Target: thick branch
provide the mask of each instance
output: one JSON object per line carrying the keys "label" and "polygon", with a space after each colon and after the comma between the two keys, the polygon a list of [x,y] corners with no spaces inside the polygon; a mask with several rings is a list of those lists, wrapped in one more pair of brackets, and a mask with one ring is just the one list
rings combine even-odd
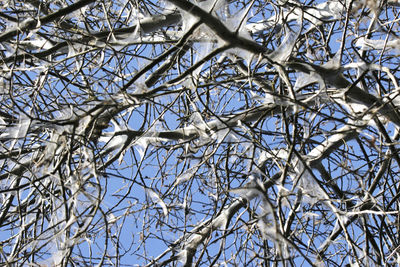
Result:
{"label": "thick branch", "polygon": [[87,36],[78,39],[60,42],[56,43],[50,48],[46,50],[34,53],[24,53],[8,57],[2,60],[5,63],[7,63],[24,60],[32,58],[36,58],[43,59],[48,56],[52,55],[56,53],[62,49],[68,47],[71,43],[74,44],[74,43],[88,45],[91,40],[100,41],[105,41],[112,34],[117,37],[129,34],[133,34],[139,26],[143,33],[149,33],[164,27],[167,26],[172,25],[180,21],[181,17],[177,12],[164,15],[158,15],[153,17],[140,20],[137,24],[130,27],[115,29],[111,31],[105,31],[94,33],[85,33]]}
{"label": "thick branch", "polygon": [[268,49],[251,40],[239,36],[237,32],[232,32],[225,26],[223,22],[208,12],[204,10],[196,5],[188,1],[184,0],[167,0],[178,7],[198,18],[212,30],[214,31],[216,35],[222,39],[230,45],[241,48],[251,51],[256,54],[268,52]]}
{"label": "thick branch", "polygon": [[41,17],[38,19],[28,19],[19,24],[18,27],[9,30],[0,35],[0,42],[8,41],[10,39],[16,36],[20,33],[34,29],[39,24],[41,26],[56,20],[61,17],[69,14],[89,4],[95,2],[95,0],[80,0],[80,1],[59,10],[51,14]]}

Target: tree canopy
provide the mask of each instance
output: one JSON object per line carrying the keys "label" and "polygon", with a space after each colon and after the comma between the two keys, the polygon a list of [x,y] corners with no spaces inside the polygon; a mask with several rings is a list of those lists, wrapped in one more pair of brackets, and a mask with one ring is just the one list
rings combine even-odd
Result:
{"label": "tree canopy", "polygon": [[0,1],[0,93],[0,262],[6,266],[233,266],[370,266],[400,263],[399,175],[400,157],[398,151],[400,135],[399,39],[400,3],[396,0],[270,0],[192,0],[78,0]]}

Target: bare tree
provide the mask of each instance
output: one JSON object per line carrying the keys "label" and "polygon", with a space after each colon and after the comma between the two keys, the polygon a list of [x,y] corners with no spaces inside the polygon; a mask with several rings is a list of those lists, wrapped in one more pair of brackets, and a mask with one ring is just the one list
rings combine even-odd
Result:
{"label": "bare tree", "polygon": [[399,2],[395,0],[298,1],[294,0],[209,0],[203,1],[95,0],[0,1],[1,96],[0,107],[0,228],[0,262],[5,266],[145,266],[348,266],[396,265],[400,263],[399,214],[400,180],[399,131],[400,123],[399,50]]}

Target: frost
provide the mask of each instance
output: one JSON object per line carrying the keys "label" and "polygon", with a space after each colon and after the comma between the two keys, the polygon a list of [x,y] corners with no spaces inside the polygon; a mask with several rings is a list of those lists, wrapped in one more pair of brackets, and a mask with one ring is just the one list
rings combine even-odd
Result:
{"label": "frost", "polygon": [[85,48],[85,46],[84,45],[76,44],[68,44],[68,53],[67,57],[70,58],[74,58],[75,62],[75,65],[77,70],[81,69],[83,62],[79,55]]}
{"label": "frost", "polygon": [[296,82],[294,86],[294,91],[297,91],[302,88],[315,83],[318,82],[319,82],[320,78],[314,73],[308,74],[304,73],[300,73],[299,77],[296,80]]}
{"label": "frost", "polygon": [[314,148],[308,155],[309,158],[315,158],[320,157],[322,153],[326,152],[327,148],[333,144],[346,139],[346,134],[353,129],[349,126],[344,126],[335,133],[329,137],[326,141],[323,142],[319,145]]}
{"label": "frost", "polygon": [[51,262],[55,265],[53,266],[60,266],[62,261],[65,258],[66,252],[67,251],[59,250],[53,253],[52,254]]}
{"label": "frost", "polygon": [[266,219],[259,219],[257,225],[259,228],[264,240],[271,240],[275,243],[280,242],[280,234],[276,229],[276,228],[269,223],[264,220]]}
{"label": "frost", "polygon": [[281,166],[280,160],[281,161],[287,161],[288,153],[285,149],[279,149],[275,150],[272,150],[264,152],[266,153],[265,157],[267,158],[271,158],[276,164],[277,166]]}
{"label": "frost", "polygon": [[118,219],[114,214],[110,213],[107,217],[108,224],[112,225],[116,223],[115,222],[119,221],[118,220]]}
{"label": "frost", "polygon": [[194,111],[190,118],[190,121],[192,125],[187,128],[194,128],[198,130],[200,135],[208,140],[209,136],[206,132],[211,130],[207,123],[204,120],[199,111]]}
{"label": "frost", "polygon": [[218,130],[213,133],[211,137],[212,139],[216,140],[217,144],[219,144],[225,140],[225,142],[230,142],[234,143],[238,142],[239,139],[235,136],[235,134],[231,132],[231,130],[227,128],[227,129]]}
{"label": "frost", "polygon": [[185,182],[189,180],[195,175],[197,171],[200,167],[200,165],[197,165],[188,169],[183,173],[177,177],[175,183],[173,184],[177,185]]}
{"label": "frost", "polygon": [[296,41],[301,31],[300,30],[296,31],[297,30],[291,31],[293,30],[287,30],[287,34],[286,34],[284,39],[279,47],[273,52],[269,54],[270,58],[275,61],[279,62],[283,62],[287,61],[291,54],[293,50],[296,43]]}
{"label": "frost", "polygon": [[160,198],[158,194],[151,189],[150,188],[146,188],[145,191],[150,197],[153,201],[157,203],[162,208],[164,216],[167,217],[168,215],[168,209],[164,201]]}
{"label": "frost", "polygon": [[240,58],[244,60],[247,65],[251,64],[252,60],[253,62],[254,55],[253,53],[243,49],[239,48],[231,48],[226,51],[225,51],[224,55],[231,59],[233,62],[237,61],[237,58]]}
{"label": "frost", "polygon": [[[335,19],[340,19],[346,8],[343,4],[335,1],[327,1],[327,2],[319,4],[314,7],[307,8],[304,11],[299,8],[292,9],[284,11],[282,15],[278,15],[272,16],[269,19],[247,24],[246,27],[247,31],[256,34],[268,30],[275,28],[276,32],[280,32],[283,25],[289,22],[297,20],[301,18],[308,20],[312,24],[307,31],[309,31],[313,29],[317,26],[321,24],[326,20]],[[284,18],[284,21],[281,20]]]}
{"label": "frost", "polygon": [[0,129],[2,129],[6,128],[6,124],[7,125],[5,121],[4,122],[3,118],[0,117]]}
{"label": "frost", "polygon": [[126,144],[127,139],[127,135],[123,134],[115,134],[121,131],[126,130],[127,128],[120,125],[115,121],[111,121],[114,126],[114,132],[108,133],[106,135],[99,138],[99,141],[102,142],[106,143],[105,150],[110,150],[108,151],[120,149]]}
{"label": "frost", "polygon": [[[202,39],[196,46],[199,46],[196,50],[196,55],[195,60],[193,64],[195,64],[203,60],[203,58],[207,56],[215,45],[212,40],[215,39],[215,35],[208,31],[200,31],[199,34]],[[191,76],[189,79],[192,83],[193,84],[188,87],[191,88],[196,88],[196,86],[195,82],[199,77],[199,75],[203,67],[206,63],[205,61],[203,64],[198,67],[193,71]],[[205,28],[204,27],[200,27],[200,30]],[[204,33],[207,32],[207,34]]]}
{"label": "frost", "polygon": [[66,14],[64,17],[64,19],[78,19],[76,20],[80,21],[84,18],[86,11],[89,7],[89,5],[86,5],[82,7],[81,8],[74,11]]}
{"label": "frost", "polygon": [[265,96],[263,97],[262,97],[251,91],[250,90],[250,94],[252,95],[252,100],[255,100],[260,102],[264,105],[269,105],[273,104],[275,105],[290,106],[294,105],[289,101],[285,100],[285,99],[278,96],[274,96],[273,94],[269,92],[265,92]]}
{"label": "frost", "polygon": [[253,5],[249,5],[246,9],[242,9],[235,13],[236,14],[229,15],[226,19],[225,24],[230,31],[238,32],[241,37],[251,40],[252,39],[249,32],[246,27],[246,23],[248,19],[248,15],[252,6]]}
{"label": "frost", "polygon": [[149,145],[156,145],[160,143],[161,142],[167,142],[171,140],[164,138],[162,138],[158,137],[158,133],[163,131],[165,130],[163,126],[160,122],[155,122],[149,129],[145,134],[136,139],[133,143],[134,148],[136,149],[140,156],[141,160],[143,160],[146,152]]}
{"label": "frost", "polygon": [[364,38],[360,38],[356,41],[355,45],[359,47],[363,50],[378,49],[378,50],[387,49],[399,49],[400,47],[400,40],[387,41],[385,40],[376,40]]}
{"label": "frost", "polygon": [[0,47],[1,51],[4,51],[5,57],[9,57],[15,54],[15,49],[10,45],[4,42],[0,44]]}
{"label": "frost", "polygon": [[[246,9],[240,10],[234,14],[230,14],[227,10],[227,4],[225,0],[210,0],[198,3],[199,6],[213,15],[219,18],[221,22],[223,22],[227,29],[228,29],[232,32],[237,32],[240,37],[250,40],[252,39],[246,27],[247,17],[251,5]],[[232,54],[244,59],[246,62],[250,63],[253,57],[252,53],[246,50],[237,48],[232,48],[225,52],[223,57],[228,56]],[[207,27],[203,26],[202,34],[199,36],[206,35],[208,40],[212,41],[214,44],[216,40],[220,46],[225,42],[218,37],[211,31]]]}
{"label": "frost", "polygon": [[68,53],[67,57],[70,58],[74,57],[76,55],[76,51],[73,45],[72,44],[68,44]]}
{"label": "frost", "polygon": [[[248,23],[243,27],[245,28],[247,32],[254,34],[259,34],[265,31],[273,30],[274,31],[270,33],[276,34],[281,32],[282,26],[282,22],[279,23],[279,17],[275,16],[272,16],[265,20],[261,20],[253,23]],[[291,18],[295,20],[298,18]]]}
{"label": "frost", "polygon": [[297,159],[296,158],[293,162],[295,174],[294,177],[292,174],[293,180],[295,180],[299,179],[298,185],[303,191],[305,193],[312,199],[308,202],[313,203],[318,200],[322,200],[326,199],[325,193],[322,190],[320,186],[307,168],[305,168],[304,163]]}
{"label": "frost", "polygon": [[12,127],[7,127],[9,128],[4,129],[4,131],[0,136],[0,140],[11,140],[10,148],[12,148],[16,145],[19,140],[17,139],[21,139],[25,137],[26,137],[27,134],[29,129],[32,124],[32,122],[30,118],[23,113],[20,118],[18,124]]}
{"label": "frost", "polygon": [[226,5],[226,0],[207,0],[205,1],[198,1],[198,6],[205,10],[209,12],[211,12],[215,15],[218,10],[219,10]]}
{"label": "frost", "polygon": [[248,201],[253,199],[261,195],[261,191],[258,188],[254,187],[241,187],[243,188],[239,188],[231,189],[230,192],[237,194],[244,198],[248,200]]}
{"label": "frost", "polygon": [[389,102],[390,102],[396,106],[396,107],[400,107],[400,92],[398,91],[390,93],[389,94],[385,96],[385,99]]}
{"label": "frost", "polygon": [[22,45],[27,46],[28,49],[44,49],[46,50],[52,48],[53,46],[49,41],[39,36],[36,36],[35,38],[31,40],[28,40],[20,41],[21,46]]}
{"label": "frost", "polygon": [[122,49],[125,45],[127,45],[132,44],[137,42],[142,41],[139,31],[140,27],[136,27],[135,31],[131,33],[122,35],[121,34],[117,36],[118,40],[117,38],[113,43],[113,47],[115,48],[114,44],[117,45],[121,46]]}
{"label": "frost", "polygon": [[199,21],[199,18],[198,18],[187,12],[183,10],[179,10],[181,11],[182,21],[182,34],[186,33],[193,25]]}
{"label": "frost", "polygon": [[266,219],[262,218],[260,220],[259,218],[257,225],[260,230],[261,234],[262,234],[262,238],[265,240],[269,240],[270,235],[267,233],[269,233],[272,231],[270,230],[271,226],[264,220]]}
{"label": "frost", "polygon": [[[261,101],[261,103],[263,99],[264,101],[264,98],[252,91],[250,91],[251,97],[251,99],[257,101]],[[273,96],[271,100],[272,102],[270,103],[273,103]],[[270,99],[270,95],[268,95],[269,97]]]}
{"label": "frost", "polygon": [[21,114],[21,117],[18,124],[17,125],[10,128],[9,128],[8,132],[2,133],[4,134],[0,135],[0,139],[3,137],[7,137],[11,139],[17,139],[25,137],[31,124],[31,119],[24,114]]}
{"label": "frost", "polygon": [[323,20],[332,19],[340,19],[346,7],[342,4],[338,2],[328,1],[327,2],[316,5],[316,7],[307,9],[307,12],[305,12],[304,17],[311,22],[316,25],[322,24]]}
{"label": "frost", "polygon": [[[292,166],[292,169],[289,174],[293,181],[297,182],[297,186],[301,188],[305,194],[306,193],[311,198],[310,202],[317,200],[323,200],[327,199],[325,192],[321,188],[310,171],[298,157],[292,154],[290,161],[290,166]],[[267,153],[266,157],[271,157],[275,161],[278,166],[281,166],[280,161],[289,162],[289,154],[285,149],[281,149],[276,151],[272,150],[273,151],[265,152]]]}
{"label": "frost", "polygon": [[276,101],[275,97],[271,94],[268,93],[268,91],[265,95],[265,97],[261,100],[263,100],[263,104],[275,104],[276,102]]}
{"label": "frost", "polygon": [[303,214],[303,218],[306,218],[315,219],[320,217],[320,215],[312,212],[307,212]]}
{"label": "frost", "polygon": [[287,189],[283,186],[279,184],[276,185],[276,186],[278,189],[278,195],[284,197],[290,196],[292,193],[291,191]]}
{"label": "frost", "polygon": [[256,176],[252,174],[250,175],[249,176],[249,181],[246,186],[238,188],[232,189],[229,191],[236,194],[238,194],[242,197],[248,199],[246,200],[251,200],[257,197],[261,197],[262,201],[265,198],[263,194],[264,194],[265,190],[263,183],[260,179],[255,177]]}

